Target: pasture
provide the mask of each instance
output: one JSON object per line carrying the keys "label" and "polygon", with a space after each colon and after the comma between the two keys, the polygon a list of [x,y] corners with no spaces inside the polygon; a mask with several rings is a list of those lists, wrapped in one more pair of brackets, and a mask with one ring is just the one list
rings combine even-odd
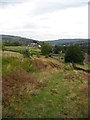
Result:
{"label": "pasture", "polygon": [[[20,46],[16,47],[9,47],[9,46],[4,48],[7,50],[2,53],[2,80],[3,110],[3,118],[87,118],[88,116],[88,73],[84,72],[85,71],[74,70],[71,64],[72,63],[66,63],[57,59],[53,58],[50,57],[46,58],[39,53],[41,53],[40,49],[36,48],[33,48],[29,47],[30,50],[34,53],[35,53],[33,57],[31,59],[27,58],[24,58],[22,54],[20,52],[24,47]],[[83,68],[88,69],[88,64],[83,64],[85,65],[77,65]],[[37,55],[38,54],[41,56],[37,57]]]}

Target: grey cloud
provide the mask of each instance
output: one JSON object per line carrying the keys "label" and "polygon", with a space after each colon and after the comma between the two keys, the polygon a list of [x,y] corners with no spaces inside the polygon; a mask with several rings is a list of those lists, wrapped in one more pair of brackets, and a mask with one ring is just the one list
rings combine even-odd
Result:
{"label": "grey cloud", "polygon": [[25,29],[29,29],[36,28],[35,22],[34,24],[30,23],[28,23],[23,26],[24,28]]}
{"label": "grey cloud", "polygon": [[[65,20],[62,15],[63,13],[65,17],[67,14],[65,10],[63,9],[72,8],[76,7],[75,8],[79,7],[79,8],[87,5],[88,1],[86,0],[0,0],[0,7],[7,7],[6,9],[2,9],[2,14],[0,15],[3,15],[2,18],[7,20],[5,24],[5,21],[1,19],[1,23],[3,23],[3,26],[1,27],[0,28],[3,28],[3,32],[6,33],[10,33],[20,35],[28,36],[32,36],[33,38],[46,39],[50,38],[50,40],[53,36],[53,39],[61,36],[66,36],[69,34],[69,30],[66,30],[61,24],[65,25],[64,24],[64,19]],[[74,36],[77,36],[76,32],[80,32],[80,30],[72,29],[72,33],[74,33],[70,36],[76,35]],[[87,17],[79,17],[78,15],[79,22],[83,23],[85,22],[81,21],[83,20],[84,18],[86,22],[86,19]],[[81,36],[87,33],[85,33],[86,30],[81,28],[81,30],[82,33]],[[11,19],[11,13],[12,15],[13,20],[12,24],[9,25],[8,22],[10,23]],[[75,27],[73,22],[67,22],[69,23],[67,24],[71,25],[71,23],[73,23],[73,27],[70,26],[71,29]],[[60,19],[59,20],[55,20],[57,21],[57,25],[54,20],[50,20],[56,17],[56,19]],[[72,10],[70,15],[69,18],[72,18],[69,21],[73,18],[71,16],[73,13],[73,9],[70,10]],[[55,30],[54,27],[52,27],[55,22]],[[55,17],[54,11],[56,13],[58,12]],[[60,10],[63,10],[62,14],[61,12],[60,14]],[[60,20],[63,23],[59,23],[59,21]],[[79,23],[78,26],[82,27],[81,26]],[[59,30],[59,26],[61,25],[61,27]],[[15,14],[15,16],[14,17],[13,11]],[[10,7],[13,5],[15,7]],[[48,13],[52,13],[53,14],[48,14]],[[76,17],[77,19],[77,14],[78,14],[77,12]],[[62,17],[63,20],[61,20],[61,17]],[[75,19],[74,20],[76,23],[76,19]],[[84,15],[86,14],[88,13],[84,13]],[[20,17],[21,21],[19,19]],[[68,27],[68,26],[66,27],[67,29]],[[61,33],[63,35],[60,35]],[[51,23],[53,24],[48,24]],[[8,12],[7,10],[8,8]],[[8,14],[8,18],[7,16]],[[82,18],[83,18],[82,20],[81,19]],[[81,24],[83,25],[85,24]],[[64,2],[65,1],[67,2]],[[32,9],[29,9],[30,8]],[[14,19],[15,18],[15,21]],[[6,28],[8,29],[5,29]],[[59,33],[60,31],[60,34]]]}
{"label": "grey cloud", "polygon": [[88,4],[89,3],[84,1],[82,2],[78,2],[74,3],[76,2],[71,3],[67,3],[53,2],[55,3],[51,2],[45,2],[47,3],[41,2],[41,3],[37,5],[37,7],[35,11],[35,14],[42,14],[49,13],[63,9],[71,8],[78,7],[82,7]]}
{"label": "grey cloud", "polygon": [[28,23],[24,25],[23,28],[25,29],[29,29],[37,31],[39,29],[50,29],[50,27],[45,25],[41,26],[34,23]]}
{"label": "grey cloud", "polygon": [[68,0],[64,2],[60,2],[63,0],[0,0],[0,6],[4,5],[2,6],[4,6],[17,4],[29,2],[29,3],[32,2],[36,4],[36,10],[39,12],[37,13],[48,12],[46,11],[51,12],[54,10],[65,9],[65,8],[74,7],[83,6],[87,4],[88,2],[88,0],[74,0],[70,1]]}
{"label": "grey cloud", "polygon": [[9,3],[7,4],[14,3],[25,2],[25,0],[0,0],[0,3]]}
{"label": "grey cloud", "polygon": [[3,7],[1,8],[6,7],[10,5],[14,5],[23,3],[29,0],[0,0],[0,7]]}

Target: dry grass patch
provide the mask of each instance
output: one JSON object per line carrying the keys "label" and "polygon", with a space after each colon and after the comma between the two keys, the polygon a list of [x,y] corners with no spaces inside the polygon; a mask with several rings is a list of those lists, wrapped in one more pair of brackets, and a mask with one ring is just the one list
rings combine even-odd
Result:
{"label": "dry grass patch", "polygon": [[16,58],[22,57],[22,54],[15,52],[7,51],[5,51],[1,54],[5,57],[18,57]]}
{"label": "dry grass patch", "polygon": [[40,59],[42,58],[37,59],[39,58],[35,59],[37,58],[31,60],[31,64],[36,70],[43,71],[51,69],[55,69],[56,68],[58,70],[63,70],[64,66],[63,68],[63,63],[62,62],[58,62],[57,60],[50,58],[44,58]]}
{"label": "dry grass patch", "polygon": [[88,73],[87,73],[83,71],[79,71],[79,69],[76,73],[77,75],[81,80],[88,81]]}
{"label": "dry grass patch", "polygon": [[[3,105],[6,106],[4,105],[9,105],[10,102],[12,97],[18,96],[19,98],[23,98],[27,96],[23,93],[24,90],[25,92],[25,88],[26,88],[28,84],[31,85],[35,84],[35,79],[36,81],[35,77],[31,76],[33,75],[29,75],[25,72],[17,71],[14,71],[16,72],[12,74],[2,78],[3,79],[2,82],[3,80],[2,85],[3,100]],[[24,87],[23,91],[21,92],[21,88]]]}
{"label": "dry grass patch", "polygon": [[48,83],[47,81],[40,81],[36,83],[35,88],[36,89],[38,89],[46,87]]}
{"label": "dry grass patch", "polygon": [[65,75],[64,74],[64,79],[70,82],[73,81],[77,80],[76,79],[76,77],[68,73]]}
{"label": "dry grass patch", "polygon": [[47,61],[48,64],[53,68],[61,69],[62,70],[63,69],[63,65],[59,63],[56,63],[51,61]]}
{"label": "dry grass patch", "polygon": [[31,64],[36,70],[40,70],[41,71],[46,69],[47,68],[47,64],[41,60],[39,59],[33,59],[31,60]]}
{"label": "dry grass patch", "polygon": [[73,68],[72,63],[68,63],[65,68],[67,70],[73,70]]}

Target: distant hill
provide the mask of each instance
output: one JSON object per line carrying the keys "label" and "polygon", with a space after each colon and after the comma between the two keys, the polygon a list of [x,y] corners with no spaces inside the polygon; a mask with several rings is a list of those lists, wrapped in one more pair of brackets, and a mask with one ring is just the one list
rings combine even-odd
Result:
{"label": "distant hill", "polygon": [[[22,45],[30,45],[32,43],[42,44],[42,41],[37,41],[37,40],[27,38],[16,36],[6,35],[2,35],[2,41],[4,42],[8,42],[13,43],[14,42],[18,42]],[[48,43],[54,46],[57,45],[65,45],[78,44],[84,44],[82,45],[87,44],[88,44],[88,39],[58,39],[58,40],[44,41],[43,42],[44,42]]]}
{"label": "distant hill", "polygon": [[22,45],[30,45],[32,43],[36,43],[40,44],[42,42],[39,41],[27,38],[16,36],[6,35],[2,35],[2,41],[7,43],[10,42],[8,43],[18,42]]}
{"label": "distant hill", "polygon": [[60,39],[56,40],[46,41],[46,43],[48,43],[54,46],[55,45],[64,45],[77,44],[88,44],[88,39]]}

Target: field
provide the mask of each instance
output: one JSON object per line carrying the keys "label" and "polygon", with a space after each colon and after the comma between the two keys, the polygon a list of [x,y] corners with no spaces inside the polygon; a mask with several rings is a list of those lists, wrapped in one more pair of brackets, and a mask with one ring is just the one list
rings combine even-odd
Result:
{"label": "field", "polygon": [[41,54],[40,50],[36,47],[32,47],[24,46],[5,46],[5,50],[8,51],[16,52],[21,53],[23,49],[27,49],[31,50],[32,53],[36,55],[39,54]]}
{"label": "field", "polygon": [[[2,72],[3,80],[2,78],[3,102],[3,118],[87,118],[88,116],[88,73],[85,72],[81,70],[74,70],[71,63],[66,63],[62,60],[55,59],[60,56],[57,56],[53,58],[49,57],[47,58],[41,55],[41,51],[37,48],[30,48],[34,54],[32,58],[24,58],[22,54],[20,54],[19,50],[24,49],[21,47],[6,47],[6,50],[9,50],[2,53]],[[83,65],[76,65],[87,70],[89,65],[85,64]],[[14,49],[17,52],[13,52]],[[39,54],[39,57],[36,55]]]}

